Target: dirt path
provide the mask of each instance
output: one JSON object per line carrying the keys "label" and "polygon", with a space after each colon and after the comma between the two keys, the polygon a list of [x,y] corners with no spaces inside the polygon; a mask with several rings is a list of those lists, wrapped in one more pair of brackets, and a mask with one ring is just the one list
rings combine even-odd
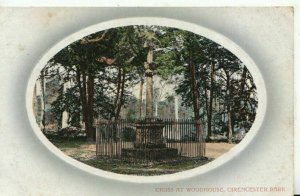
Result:
{"label": "dirt path", "polygon": [[220,143],[206,143],[206,157],[215,159],[216,158],[222,155],[227,152],[233,147],[237,144]]}

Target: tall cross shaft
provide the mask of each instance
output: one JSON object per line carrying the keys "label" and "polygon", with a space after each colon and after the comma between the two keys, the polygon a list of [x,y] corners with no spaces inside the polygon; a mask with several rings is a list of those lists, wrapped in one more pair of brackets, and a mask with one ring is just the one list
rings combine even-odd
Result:
{"label": "tall cross shaft", "polygon": [[153,62],[153,52],[152,47],[148,47],[147,62],[144,63],[145,70],[146,84],[146,116],[147,118],[151,118],[154,116],[153,105],[153,67],[154,69]]}

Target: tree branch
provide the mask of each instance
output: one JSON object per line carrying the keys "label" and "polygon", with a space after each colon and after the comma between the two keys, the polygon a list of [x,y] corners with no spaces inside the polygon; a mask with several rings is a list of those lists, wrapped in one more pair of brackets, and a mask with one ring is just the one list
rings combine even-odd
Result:
{"label": "tree branch", "polygon": [[80,43],[82,44],[86,44],[99,42],[103,40],[104,39],[107,32],[107,30],[105,31],[104,32],[101,36],[95,37],[97,38],[91,39],[83,38]]}

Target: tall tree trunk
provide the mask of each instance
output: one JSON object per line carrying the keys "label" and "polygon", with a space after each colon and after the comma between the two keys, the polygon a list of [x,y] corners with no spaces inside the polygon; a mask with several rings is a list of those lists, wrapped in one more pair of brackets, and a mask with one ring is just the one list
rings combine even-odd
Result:
{"label": "tall tree trunk", "polygon": [[228,135],[228,142],[231,143],[232,141],[233,132],[232,115],[231,106],[231,102],[230,98],[231,100],[230,84],[230,76],[228,72],[224,72],[226,73],[226,89],[227,97],[226,101],[227,106],[228,128],[227,137]]}
{"label": "tall tree trunk", "polygon": [[202,125],[200,117],[200,107],[199,98],[200,100],[199,93],[196,78],[196,70],[195,65],[194,63],[190,61],[189,65],[191,77],[190,83],[191,85],[192,94],[193,106],[194,113],[196,124],[196,134],[198,138],[202,139]]}
{"label": "tall tree trunk", "polygon": [[[228,142],[231,143],[232,141],[232,137],[233,133],[232,124],[231,112],[228,112],[227,114],[228,116],[228,120],[227,118],[228,122],[228,134],[227,132],[228,138]],[[230,106],[228,106],[228,110],[230,110]]]}
{"label": "tall tree trunk", "polygon": [[[61,128],[65,128],[69,126],[69,118],[70,118],[69,114],[65,109],[62,114]],[[70,88],[69,84],[69,80],[68,82],[64,82],[63,85],[63,94],[65,94],[66,93],[68,88]]]}
{"label": "tall tree trunk", "polygon": [[208,119],[209,117],[209,112],[210,114],[209,107],[209,96],[207,91],[208,87],[207,81],[204,81],[204,94],[205,98],[204,96],[205,100],[205,106],[207,117]]}
{"label": "tall tree trunk", "polygon": [[142,115],[143,101],[143,93],[144,79],[145,78],[141,77],[140,84],[139,100],[139,116],[141,119]]}
{"label": "tall tree trunk", "polygon": [[82,105],[83,121],[87,138],[89,140],[91,140],[91,129],[90,124],[88,107],[87,92],[87,77],[85,71],[83,70],[84,71],[79,71],[79,73],[82,73],[78,76],[82,76],[82,81],[80,87],[81,85],[81,94],[80,94]]}
{"label": "tall tree trunk", "polygon": [[246,79],[247,69],[245,65],[243,68],[243,71],[241,77],[240,93],[241,96],[242,94],[242,97],[245,89]]}
{"label": "tall tree trunk", "polygon": [[94,114],[93,106],[95,89],[94,88],[94,77],[92,73],[88,73],[87,90],[87,104],[86,113],[87,111],[86,118],[86,126],[87,140],[92,141],[94,140],[95,134],[93,126]]}
{"label": "tall tree trunk", "polygon": [[121,109],[124,103],[124,98],[125,84],[126,80],[125,79],[126,74],[124,70],[122,70],[121,78],[120,91],[119,99],[117,103],[117,108],[115,118],[115,120],[118,120],[120,116]]}
{"label": "tall tree trunk", "polygon": [[212,115],[213,111],[212,109],[214,97],[214,89],[213,91],[214,85],[214,76],[215,78],[214,74],[215,70],[214,68],[214,64],[212,62],[211,66],[210,75],[210,92],[209,101],[208,116],[207,115],[208,121],[208,134],[207,136],[208,138],[211,137],[212,133]]}
{"label": "tall tree trunk", "polygon": [[[243,69],[242,75],[241,75],[239,95],[240,97],[238,102],[237,103],[238,118],[242,118],[241,117],[243,114],[243,109],[245,105],[246,96],[245,93],[246,82],[247,70],[246,66],[244,66]],[[239,127],[241,128],[241,126],[239,123]]]}
{"label": "tall tree trunk", "polygon": [[86,74],[83,70],[82,75],[82,102],[83,116],[83,120],[86,126],[87,116],[87,96],[86,98],[87,93],[86,86],[87,86],[86,79]]}
{"label": "tall tree trunk", "polygon": [[117,84],[117,88],[116,97],[114,103],[114,114],[112,114],[111,118],[114,117],[114,120],[117,116],[118,104],[119,100],[121,87],[122,79],[122,71],[120,67],[118,69]]}
{"label": "tall tree trunk", "polygon": [[82,109],[81,114],[81,118],[79,118],[83,121],[79,124],[84,123],[84,120],[85,112],[83,108],[84,103],[83,96],[84,98],[83,94],[84,94],[82,86],[81,77],[81,72],[79,68],[77,69],[76,70],[76,78],[77,84],[79,91],[80,98],[80,102]]}
{"label": "tall tree trunk", "polygon": [[195,120],[199,120],[200,118],[200,116],[199,109],[200,111],[199,96],[197,84],[196,77],[195,65],[191,63],[188,65],[190,66],[191,80],[190,79],[192,94],[193,104],[193,108],[194,112]]}

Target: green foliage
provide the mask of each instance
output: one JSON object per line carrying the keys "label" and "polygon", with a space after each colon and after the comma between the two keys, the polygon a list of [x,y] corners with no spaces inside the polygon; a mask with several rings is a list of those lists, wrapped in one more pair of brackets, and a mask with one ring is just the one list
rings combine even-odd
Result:
{"label": "green foliage", "polygon": [[[200,115],[203,122],[208,122],[209,107],[209,96],[213,93],[212,121],[216,130],[226,131],[226,123],[229,110],[232,114],[233,124],[249,130],[255,118],[257,105],[256,88],[251,75],[238,58],[222,46],[202,36],[178,29],[154,26],[129,26],[116,28],[94,33],[75,42],[63,49],[52,58],[43,70],[44,76],[47,80],[58,76],[64,82],[70,82],[71,86],[65,91],[62,90],[56,101],[52,103],[52,112],[56,115],[57,121],[61,121],[62,111],[67,111],[69,115],[69,123],[73,126],[79,126],[80,118],[83,114],[83,110],[87,105],[89,92],[86,88],[92,88],[93,92],[92,108],[91,112],[92,118],[98,118],[111,119],[120,117],[120,109],[127,109],[126,118],[137,118],[137,97],[133,102],[132,88],[143,79],[145,70],[144,63],[147,56],[147,51],[145,44],[152,45],[154,53],[155,74],[163,81],[174,84],[176,95],[181,97],[181,104],[186,107],[193,107],[193,92],[191,86],[191,73],[188,66],[194,65],[200,104]],[[171,94],[165,101],[158,104],[161,112],[165,112],[172,113],[174,105]],[[93,78],[93,86],[87,83],[88,78]],[[213,71],[214,82],[212,85],[212,67]],[[159,102],[157,96],[155,101]]]}
{"label": "green foliage", "polygon": [[[208,110],[208,105],[210,93],[213,92],[214,98],[216,103],[213,107],[212,113],[213,119],[213,125],[217,131],[226,132],[226,125],[228,109],[229,107],[232,114],[233,124],[241,128],[249,129],[255,118],[256,110],[252,110],[257,107],[256,89],[251,75],[247,69],[246,73],[246,77],[244,78],[247,86],[241,87],[242,78],[241,77],[244,66],[240,60],[234,55],[223,47],[208,39],[185,31],[182,35],[183,43],[181,53],[181,64],[188,66],[192,64],[196,66],[196,74],[198,90],[200,101],[200,115],[203,122],[207,122]],[[180,82],[176,89],[176,93],[181,96],[183,100],[182,104],[188,107],[192,107],[193,99],[190,79],[191,75],[189,69],[184,69]],[[211,71],[212,65],[214,68],[214,83],[211,85]],[[241,93],[241,88],[247,89]]]}
{"label": "green foliage", "polygon": [[67,89],[65,93],[61,93],[56,100],[52,103],[51,112],[58,115],[55,116],[58,122],[61,122],[62,114],[65,111],[69,113],[69,117],[68,122],[71,126],[79,127],[80,125],[80,114],[81,108],[79,94],[77,89],[73,87],[74,88],[71,88]]}

